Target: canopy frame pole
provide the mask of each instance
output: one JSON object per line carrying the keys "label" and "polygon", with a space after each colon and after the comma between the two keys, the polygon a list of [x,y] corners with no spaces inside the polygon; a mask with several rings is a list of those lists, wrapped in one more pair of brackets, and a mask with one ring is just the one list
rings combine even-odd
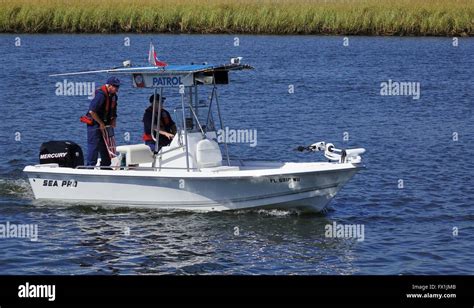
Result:
{"label": "canopy frame pole", "polygon": [[205,138],[206,135],[203,128],[201,124],[193,107],[192,106],[191,102],[189,102],[189,108],[192,114],[196,120],[196,122],[201,132],[203,138]]}
{"label": "canopy frame pole", "polygon": [[154,93],[153,102],[153,106],[151,128],[151,134],[152,138],[155,142],[155,148],[153,156],[154,158],[152,165],[154,168],[156,165],[156,160],[157,156],[159,156],[161,161],[161,155],[158,155],[159,149],[160,132],[161,122],[161,111],[163,92],[163,88],[160,88],[160,98],[158,102],[158,106],[157,123],[157,134],[155,138],[155,132],[154,125],[155,121],[156,103],[157,88],[155,88]]}
{"label": "canopy frame pole", "polygon": [[212,116],[212,105],[214,94],[214,87],[211,92],[211,94],[209,104],[208,112],[206,122],[206,128],[208,127],[209,123],[210,116]]}
{"label": "canopy frame pole", "polygon": [[186,87],[183,85],[179,85],[180,90],[179,91],[181,95],[182,118],[183,122],[183,126],[185,142],[186,163],[186,167],[188,173],[189,171],[189,151],[188,138],[187,131],[185,105],[184,101],[185,97],[185,91]]}
{"label": "canopy frame pole", "polygon": [[[195,114],[197,121],[198,119],[199,111],[199,107],[198,92],[198,88],[196,84],[195,89],[194,95],[195,97],[194,96],[195,104]],[[202,126],[201,129],[202,131]],[[204,131],[203,132],[204,134]]]}
{"label": "canopy frame pole", "polygon": [[[191,86],[187,88],[189,88],[189,98],[188,105],[192,106],[193,102],[193,87]],[[194,130],[194,127],[193,128]]]}
{"label": "canopy frame pole", "polygon": [[151,128],[151,132],[152,140],[156,142],[156,138],[153,133],[153,127],[155,119],[156,105],[156,98],[157,90],[155,87],[154,92],[152,107],[152,113]]}
{"label": "canopy frame pole", "polygon": [[[218,114],[221,128],[224,132],[225,130],[222,118],[220,109],[220,105],[218,99],[217,87],[216,86],[214,72],[213,75],[213,81],[215,93],[215,97]],[[226,155],[227,163],[229,167],[230,165],[230,161],[228,147],[226,138],[224,138],[224,144]]]}
{"label": "canopy frame pole", "polygon": [[[161,118],[162,102],[163,92],[163,88],[160,88],[160,97],[158,107],[159,107],[158,111],[157,130],[156,142],[155,147],[155,151],[158,153],[160,149],[159,148],[160,133],[161,125]],[[156,96],[153,98],[156,99]]]}

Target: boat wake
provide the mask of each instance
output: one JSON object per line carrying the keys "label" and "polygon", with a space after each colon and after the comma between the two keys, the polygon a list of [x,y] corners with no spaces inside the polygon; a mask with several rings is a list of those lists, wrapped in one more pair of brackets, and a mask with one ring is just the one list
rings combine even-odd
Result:
{"label": "boat wake", "polygon": [[29,184],[27,180],[23,179],[0,179],[0,197],[5,196],[13,196],[21,198],[34,199],[34,195]]}
{"label": "boat wake", "polygon": [[288,216],[299,215],[300,213],[299,211],[293,210],[270,209],[244,209],[242,210],[237,210],[226,212],[228,214],[235,214],[239,215],[244,214],[255,214],[263,216],[280,217],[284,217]]}
{"label": "boat wake", "polygon": [[271,216],[276,217],[280,217],[285,216],[296,215],[300,213],[297,211],[286,210],[270,209],[262,209],[255,211],[260,215]]}

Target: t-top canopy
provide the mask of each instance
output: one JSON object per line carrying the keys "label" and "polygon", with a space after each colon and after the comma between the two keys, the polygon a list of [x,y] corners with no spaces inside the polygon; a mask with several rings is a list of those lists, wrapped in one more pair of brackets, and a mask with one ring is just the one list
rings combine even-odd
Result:
{"label": "t-top canopy", "polygon": [[133,87],[144,88],[179,87],[180,85],[187,86],[214,84],[229,84],[228,71],[235,70],[254,69],[250,65],[237,63],[229,63],[220,65],[202,64],[180,65],[169,65],[165,67],[147,66],[149,67],[124,67],[105,70],[89,71],[49,75],[52,76],[66,76],[98,73],[121,74],[131,74]]}

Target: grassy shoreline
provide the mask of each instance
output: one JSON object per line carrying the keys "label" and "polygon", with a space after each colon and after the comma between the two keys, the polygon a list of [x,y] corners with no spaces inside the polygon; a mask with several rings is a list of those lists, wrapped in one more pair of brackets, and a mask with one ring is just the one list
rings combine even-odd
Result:
{"label": "grassy shoreline", "polygon": [[55,0],[5,0],[0,3],[0,33],[235,33],[258,34],[301,34],[360,35],[453,36],[474,36],[474,0],[302,0],[265,0],[261,1],[243,0],[160,0],[140,0],[132,2],[124,0],[85,1]]}

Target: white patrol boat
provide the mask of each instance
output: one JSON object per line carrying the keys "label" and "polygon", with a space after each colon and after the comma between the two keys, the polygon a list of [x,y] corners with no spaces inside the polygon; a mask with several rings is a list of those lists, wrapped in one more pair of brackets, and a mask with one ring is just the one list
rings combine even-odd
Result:
{"label": "white patrol boat", "polygon": [[[218,86],[229,84],[229,71],[251,69],[249,65],[242,64],[239,58],[233,58],[229,64],[219,65],[171,65],[164,67],[130,67],[128,61],[124,62],[124,67],[107,70],[62,74],[55,75],[72,75],[90,73],[131,74],[133,86],[139,89],[152,88],[161,99],[153,102],[153,116],[160,107],[163,91],[175,88],[181,97],[181,106],[174,110],[179,115],[178,131],[171,143],[154,154],[146,144],[124,145],[116,147],[117,158],[113,160],[113,167],[84,166],[81,150],[70,147],[64,153],[41,152],[40,159],[44,158],[41,164],[27,166],[23,169],[27,175],[36,199],[57,200],[84,203],[105,204],[199,211],[215,211],[245,209],[291,209],[316,212],[321,211],[352,176],[362,167],[360,155],[366,151],[362,148],[341,150],[328,143],[318,142],[306,147],[298,147],[302,151],[322,151],[327,160],[323,162],[300,163],[296,162],[245,161],[230,158],[227,143],[217,143],[217,132],[214,120],[224,129],[218,96]],[[199,100],[198,91],[199,87],[207,87],[210,94],[208,100]],[[64,158],[69,155],[73,156],[73,164],[64,164]],[[158,148],[159,134],[154,139]],[[153,117],[152,123],[157,123]]]}

